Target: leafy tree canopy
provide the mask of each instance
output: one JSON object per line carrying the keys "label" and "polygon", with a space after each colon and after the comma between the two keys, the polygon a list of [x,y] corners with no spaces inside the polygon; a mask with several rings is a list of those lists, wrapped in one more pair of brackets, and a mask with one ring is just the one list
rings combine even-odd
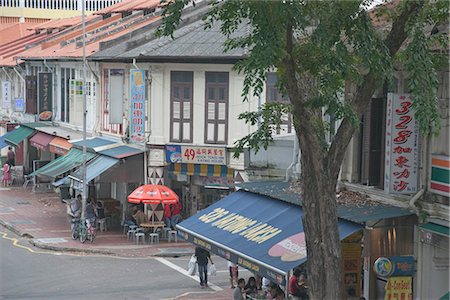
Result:
{"label": "leafy tree canopy", "polygon": [[[428,134],[430,129],[439,130],[440,122],[437,106],[436,90],[438,83],[436,73],[437,63],[443,61],[433,57],[436,52],[429,51],[431,46],[440,49],[448,49],[448,34],[429,34],[434,27],[448,22],[449,1],[397,1],[369,11],[369,7],[373,4],[372,0],[338,1],[260,0],[256,1],[242,0],[212,1],[212,9],[204,19],[206,28],[211,27],[214,22],[219,22],[222,33],[227,36],[226,49],[243,48],[248,49],[248,57],[235,65],[236,70],[245,74],[244,87],[242,94],[245,100],[251,94],[257,96],[262,93],[267,73],[272,70],[277,70],[281,90],[285,92],[289,76],[286,70],[286,60],[291,59],[297,79],[306,74],[312,80],[310,88],[314,91],[301,99],[292,99],[313,110],[324,110],[336,120],[346,119],[354,126],[359,123],[359,114],[355,111],[353,103],[359,100],[343,101],[342,97],[346,81],[360,86],[367,73],[380,82],[379,87],[385,82],[392,82],[394,66],[407,70],[410,76],[409,87],[414,97],[414,107],[423,133]],[[259,130],[238,142],[238,152],[248,145],[258,150],[260,143],[266,148],[270,142],[274,122],[278,115],[270,112],[280,111],[281,105],[267,105],[258,112],[241,114],[241,118],[253,124],[259,119],[260,123]],[[400,52],[392,54],[386,42],[386,38],[395,22],[404,11],[410,9],[413,15],[409,20],[406,27],[408,36]],[[160,34],[171,35],[180,21],[182,8],[193,0],[177,0],[169,3],[164,14],[166,20],[159,29]],[[328,126],[318,119],[316,128],[326,150],[325,136]],[[246,26],[249,32],[246,36],[231,36],[241,26]],[[419,12],[410,8],[414,5],[423,7]]]}

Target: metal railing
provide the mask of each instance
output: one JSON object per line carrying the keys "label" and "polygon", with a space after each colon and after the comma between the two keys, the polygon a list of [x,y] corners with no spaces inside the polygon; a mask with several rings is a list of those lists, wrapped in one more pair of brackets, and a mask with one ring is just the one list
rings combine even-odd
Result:
{"label": "metal railing", "polygon": [[[0,0],[0,7],[19,8],[49,9],[60,10],[82,10],[82,0]],[[86,10],[91,11],[97,11],[123,1],[124,0],[84,0],[86,5]]]}

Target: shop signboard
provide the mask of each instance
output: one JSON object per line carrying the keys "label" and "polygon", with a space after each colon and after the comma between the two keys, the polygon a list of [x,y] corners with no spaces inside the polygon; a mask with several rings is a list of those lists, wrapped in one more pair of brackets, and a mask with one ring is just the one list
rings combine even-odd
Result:
{"label": "shop signboard", "polygon": [[265,267],[265,266],[254,261],[251,261],[246,257],[241,256],[224,248],[219,247],[200,238],[190,234],[184,231],[178,231],[184,239],[189,242],[202,247],[206,249],[210,252],[215,254],[242,267],[243,267],[252,272],[260,275],[269,279],[273,282],[277,282],[279,284],[284,286],[286,282],[285,276],[286,274],[279,273]]}
{"label": "shop signboard", "polygon": [[344,283],[344,291],[348,293],[353,289],[355,296],[359,297],[360,295],[361,268],[361,247],[362,231],[360,231],[344,239],[341,243],[342,259],[343,263]]}
{"label": "shop signboard", "polygon": [[142,143],[145,138],[145,100],[146,96],[145,89],[145,71],[141,70],[132,69],[130,72],[130,101],[131,105],[130,114],[130,143]]}
{"label": "shop signboard", "polygon": [[434,154],[432,155],[431,172],[431,179],[429,183],[429,191],[440,195],[448,197],[450,193],[450,156]]}
{"label": "shop signboard", "polygon": [[379,276],[384,277],[406,276],[413,275],[415,271],[415,260],[414,256],[392,256],[390,257],[379,257],[374,263],[374,270]]}
{"label": "shop signboard", "polygon": [[414,116],[414,111],[412,107],[412,96],[409,94],[397,94],[389,93],[387,101],[386,124],[385,163],[385,190],[390,193],[405,194],[412,194],[417,192],[418,180],[419,150],[419,126]]}
{"label": "shop signboard", "polygon": [[39,117],[39,121],[50,121],[53,115],[52,111],[53,101],[52,76],[52,73],[46,72],[38,73],[38,104],[39,112],[38,110]]}
{"label": "shop signboard", "polygon": [[226,165],[226,147],[209,147],[182,145],[166,145],[166,161],[170,163],[182,163],[199,164],[222,165]]}
{"label": "shop signboard", "polygon": [[11,85],[9,81],[2,81],[1,89],[2,95],[2,108],[7,109],[9,109],[11,106]]}
{"label": "shop signboard", "polygon": [[16,112],[25,112],[25,102],[23,98],[15,98],[14,104],[15,104],[14,108]]}
{"label": "shop signboard", "polygon": [[387,282],[385,288],[385,295],[384,300],[397,300],[403,299],[407,300],[412,299],[412,277],[408,276],[401,276],[399,277],[390,277]]}

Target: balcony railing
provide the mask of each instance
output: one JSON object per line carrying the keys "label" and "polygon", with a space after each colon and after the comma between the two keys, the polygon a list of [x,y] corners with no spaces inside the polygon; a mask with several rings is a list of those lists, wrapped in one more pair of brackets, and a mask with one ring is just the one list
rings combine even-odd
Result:
{"label": "balcony railing", "polygon": [[[61,10],[82,10],[82,0],[0,0],[1,7],[18,8],[48,9]],[[86,11],[96,11],[113,5],[122,1],[123,0],[84,0],[86,5]]]}

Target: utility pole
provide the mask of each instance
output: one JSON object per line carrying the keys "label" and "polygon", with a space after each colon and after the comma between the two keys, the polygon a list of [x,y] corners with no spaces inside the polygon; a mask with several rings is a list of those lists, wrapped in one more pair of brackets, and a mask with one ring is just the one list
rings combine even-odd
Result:
{"label": "utility pole", "polygon": [[83,72],[83,131],[83,152],[82,156],[83,160],[82,169],[82,189],[83,187],[82,194],[82,208],[81,221],[84,222],[85,218],[85,214],[87,198],[87,193],[86,170],[87,152],[86,145],[86,134],[87,112],[86,85],[86,40],[86,35],[85,12],[85,0],[81,0],[82,12],[82,40]]}

